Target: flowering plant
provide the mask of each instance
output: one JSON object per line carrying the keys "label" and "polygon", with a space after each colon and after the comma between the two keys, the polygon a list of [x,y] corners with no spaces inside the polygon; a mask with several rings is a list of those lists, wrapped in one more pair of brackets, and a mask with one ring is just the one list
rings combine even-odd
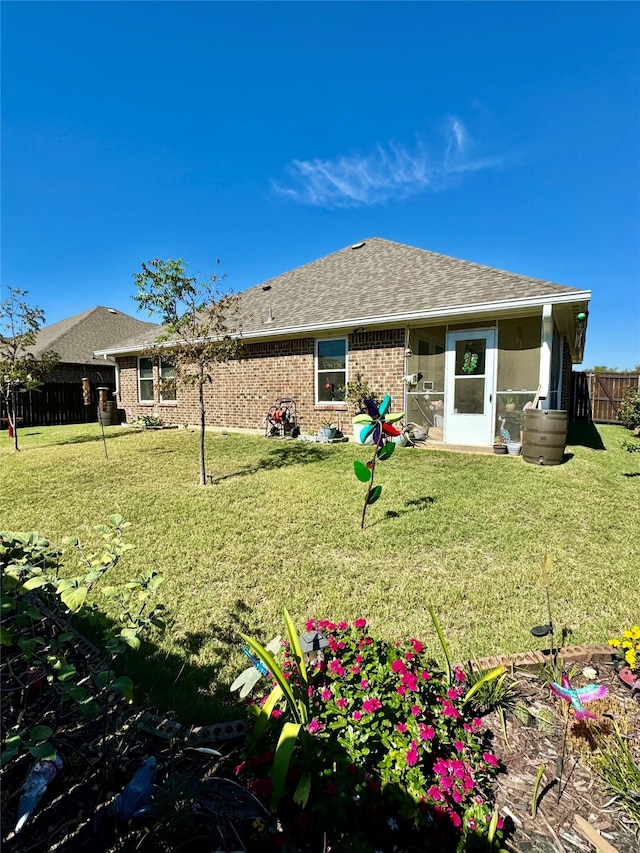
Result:
{"label": "flowering plant", "polygon": [[[280,810],[283,822],[289,821],[290,834],[304,833],[301,840],[308,839],[310,831],[326,835],[334,846],[330,849],[357,849],[347,845],[375,840],[375,845],[361,849],[391,850],[397,844],[429,836],[432,850],[468,850],[481,839],[487,850],[501,824],[491,806],[490,783],[499,766],[481,719],[475,714],[470,699],[472,691],[465,691],[465,673],[459,669],[439,670],[417,638],[394,645],[370,635],[364,618],[351,623],[309,620],[306,631],[320,631],[328,641],[324,659],[306,663],[305,678],[309,702],[303,737],[296,745]],[[296,718],[284,700],[271,710],[282,717],[264,729],[268,755],[284,718]],[[297,655],[285,646],[283,673],[292,687],[301,682]],[[263,776],[248,782],[254,793],[261,787],[266,794],[270,786]],[[237,770],[254,777],[250,756]],[[305,779],[306,801],[300,799],[300,782]]]}
{"label": "flowering plant", "polygon": [[623,631],[621,637],[609,639],[608,643],[616,649],[619,657],[633,670],[640,669],[640,625],[635,625],[629,630]]}

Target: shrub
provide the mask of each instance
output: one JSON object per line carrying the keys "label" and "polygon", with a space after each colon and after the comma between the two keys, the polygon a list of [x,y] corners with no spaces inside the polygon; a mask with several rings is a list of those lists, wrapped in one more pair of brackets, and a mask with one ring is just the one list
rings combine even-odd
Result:
{"label": "shrub", "polygon": [[628,429],[635,429],[640,426],[640,389],[636,388],[629,388],[625,393],[618,410],[618,418]]}
{"label": "shrub", "polygon": [[[489,746],[488,735],[465,690],[465,673],[455,668],[450,678],[427,655],[423,644],[415,639],[394,645],[368,634],[363,618],[352,624],[308,621],[307,631],[320,631],[328,641],[326,656],[304,667],[308,712],[292,750],[279,815],[294,843],[325,835],[334,850],[392,849],[394,844],[417,843],[422,850],[425,837],[430,838],[428,850],[469,850],[482,839],[483,849],[492,849],[488,842],[492,813],[490,783],[498,763]],[[258,728],[268,719],[261,741],[261,750],[251,752],[237,770],[250,778],[249,789],[267,796],[283,770],[280,751],[286,726],[300,719],[299,708],[289,706],[281,692],[278,703],[265,698]],[[286,645],[282,671],[296,696],[303,692],[296,650]]]}

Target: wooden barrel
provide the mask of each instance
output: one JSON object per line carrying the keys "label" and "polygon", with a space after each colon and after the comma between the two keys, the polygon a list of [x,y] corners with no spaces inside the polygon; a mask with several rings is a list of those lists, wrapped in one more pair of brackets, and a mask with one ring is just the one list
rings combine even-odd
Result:
{"label": "wooden barrel", "polygon": [[105,403],[106,408],[104,411],[99,403],[98,408],[98,423],[102,424],[103,426],[118,425],[119,422],[116,401],[110,400]]}
{"label": "wooden barrel", "polygon": [[557,465],[562,463],[566,441],[568,422],[567,410],[550,410],[528,409],[525,414],[522,454],[526,462],[542,465]]}

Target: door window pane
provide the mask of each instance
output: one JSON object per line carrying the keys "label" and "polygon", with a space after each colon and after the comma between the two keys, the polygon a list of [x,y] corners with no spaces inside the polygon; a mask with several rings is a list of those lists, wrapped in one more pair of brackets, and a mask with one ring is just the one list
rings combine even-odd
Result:
{"label": "door window pane", "polygon": [[455,378],[454,401],[454,413],[459,414],[476,414],[480,415],[484,414],[485,382],[484,377]]}
{"label": "door window pane", "polygon": [[477,340],[461,341],[456,341],[456,355],[455,372],[456,376],[475,376],[484,375],[485,369],[486,338]]}

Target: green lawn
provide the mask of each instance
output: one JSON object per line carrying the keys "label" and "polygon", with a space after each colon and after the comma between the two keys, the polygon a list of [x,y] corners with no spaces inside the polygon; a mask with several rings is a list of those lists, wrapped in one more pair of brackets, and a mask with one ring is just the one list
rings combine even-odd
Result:
{"label": "green lawn", "polygon": [[369,450],[351,443],[330,446],[238,435],[207,434],[208,466],[216,485],[198,488],[197,433],[183,430],[138,431],[117,427],[106,428],[109,457],[106,461],[98,425],[23,429],[19,435],[21,452],[14,455],[6,431],[0,433],[0,528],[20,532],[35,529],[57,544],[69,533],[91,542],[94,526],[116,511],[134,524],[127,534],[135,549],[119,569],[123,578],[154,566],[167,576],[160,593],[172,619],[172,629],[131,666],[140,701],[146,700],[181,719],[205,724],[238,711],[228,706],[228,685],[245,662],[236,636],[241,629],[265,641],[283,630],[282,609],[286,605],[302,631],[305,618],[368,619],[374,631],[388,638],[418,636],[439,652],[426,605],[433,603],[457,659],[523,650],[536,645],[529,630],[548,618],[540,566],[545,549],[555,562],[550,591],[555,624],[572,629],[571,643],[601,643],[638,620],[640,597],[640,537],[638,519],[640,459],[620,448],[627,431],[614,425],[598,428],[605,449],[596,449],[598,435],[585,428],[567,448],[570,459],[558,467],[537,467],[517,458],[404,448],[377,468],[383,497],[368,510],[365,531],[359,525],[365,487],[353,474],[353,459],[368,459]]}

